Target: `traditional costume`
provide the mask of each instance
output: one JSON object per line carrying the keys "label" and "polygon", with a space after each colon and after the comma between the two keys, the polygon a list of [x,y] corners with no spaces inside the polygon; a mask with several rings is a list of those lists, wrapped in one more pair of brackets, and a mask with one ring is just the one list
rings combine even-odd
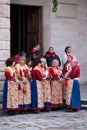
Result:
{"label": "traditional costume", "polygon": [[57,108],[62,107],[63,104],[62,99],[62,84],[63,86],[61,78],[62,74],[62,72],[60,68],[56,69],[58,68],[52,68],[52,67],[48,70],[50,71],[51,81],[51,93],[52,91],[51,104],[52,108]]}
{"label": "traditional costume", "polygon": [[46,108],[50,108],[51,106],[51,88],[50,83],[49,72],[49,68],[44,69],[43,67],[43,82],[44,96],[44,107]]}
{"label": "traditional costume", "polygon": [[32,110],[42,110],[44,108],[44,104],[43,91],[43,86],[42,82],[43,76],[42,71],[42,67],[35,66],[32,72],[32,76],[31,91],[31,99],[32,103],[31,104]]}
{"label": "traditional costume", "polygon": [[[71,94],[70,93],[71,92],[71,88],[72,88],[72,79],[69,80],[67,79],[67,76],[70,72],[72,70],[71,64],[68,61],[64,64],[64,67],[63,67],[64,84],[63,84],[63,100],[65,104],[68,104],[68,101],[70,99],[70,96]],[[66,90],[68,95],[66,95]],[[69,86],[68,85],[69,85]],[[68,87],[67,87],[68,86]]]}
{"label": "traditional costume", "polygon": [[18,82],[17,78],[17,74],[15,70],[15,68],[9,66],[5,68],[5,74],[6,80],[4,84],[3,95],[3,108],[6,109],[10,110],[14,110],[18,109],[18,84],[17,80]]}
{"label": "traditional costume", "polygon": [[74,110],[78,110],[81,109],[81,103],[80,90],[79,80],[80,76],[80,67],[78,65],[74,65],[72,68],[72,70],[67,77],[71,79],[72,81],[72,85],[70,94],[71,94],[70,98],[67,105],[68,105],[68,108],[70,108]]}
{"label": "traditional costume", "polygon": [[31,107],[31,91],[29,77],[30,73],[27,65],[25,63],[22,67],[20,64],[17,64],[15,67],[17,71],[19,82],[19,98],[18,96],[19,104],[19,109],[25,109],[23,110],[27,109],[30,109]]}
{"label": "traditional costume", "polygon": [[72,62],[77,61],[78,65],[79,65],[78,61],[75,56],[71,54],[65,53],[62,58],[62,65],[64,68],[64,65],[67,61],[67,57],[68,55],[72,55],[73,59],[71,60],[74,61]]}

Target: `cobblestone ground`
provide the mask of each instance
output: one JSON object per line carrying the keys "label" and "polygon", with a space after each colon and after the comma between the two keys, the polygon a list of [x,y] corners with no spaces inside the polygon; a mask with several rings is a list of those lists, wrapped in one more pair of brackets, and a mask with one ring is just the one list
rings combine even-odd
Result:
{"label": "cobblestone ground", "polygon": [[39,114],[28,114],[12,116],[1,116],[0,119],[0,130],[86,130],[87,128],[87,110],[82,110],[78,112],[74,113],[68,113],[62,110],[63,111],[56,111],[46,112]]}

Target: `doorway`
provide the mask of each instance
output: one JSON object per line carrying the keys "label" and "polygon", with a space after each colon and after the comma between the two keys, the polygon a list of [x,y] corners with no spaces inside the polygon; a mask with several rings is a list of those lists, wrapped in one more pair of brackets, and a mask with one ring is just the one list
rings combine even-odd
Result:
{"label": "doorway", "polygon": [[30,54],[32,47],[33,49],[33,44],[35,43],[39,43],[41,47],[41,51],[42,49],[42,7],[38,6],[29,6],[21,5],[11,4],[11,11],[10,9],[11,15],[10,14],[11,18],[11,56],[15,56],[13,55],[20,53],[21,51],[25,51],[28,54]]}

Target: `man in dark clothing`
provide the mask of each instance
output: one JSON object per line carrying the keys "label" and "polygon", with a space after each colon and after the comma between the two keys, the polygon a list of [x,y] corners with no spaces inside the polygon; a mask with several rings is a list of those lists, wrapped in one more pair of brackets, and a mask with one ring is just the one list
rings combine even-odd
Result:
{"label": "man in dark clothing", "polygon": [[41,54],[40,45],[39,43],[33,43],[33,47],[30,54],[27,56],[27,59],[31,59],[33,61],[35,58],[36,60],[36,56],[37,57],[41,58]]}
{"label": "man in dark clothing", "polygon": [[46,57],[47,64],[50,68],[52,66],[52,62],[55,58],[56,59],[59,61],[59,66],[61,66],[61,62],[59,56],[54,52],[54,48],[53,47],[49,47],[49,49],[44,56],[45,59]]}

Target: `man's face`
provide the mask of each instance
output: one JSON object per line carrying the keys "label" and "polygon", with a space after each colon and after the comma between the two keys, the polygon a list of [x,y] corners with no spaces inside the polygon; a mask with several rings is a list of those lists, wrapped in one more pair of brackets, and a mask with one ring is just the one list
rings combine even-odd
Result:
{"label": "man's face", "polygon": [[40,46],[39,43],[36,47],[37,50],[40,50]]}
{"label": "man's face", "polygon": [[53,48],[49,48],[49,53],[51,53],[51,55],[54,51],[54,49]]}
{"label": "man's face", "polygon": [[71,48],[68,48],[67,51],[67,53],[71,53]]}

